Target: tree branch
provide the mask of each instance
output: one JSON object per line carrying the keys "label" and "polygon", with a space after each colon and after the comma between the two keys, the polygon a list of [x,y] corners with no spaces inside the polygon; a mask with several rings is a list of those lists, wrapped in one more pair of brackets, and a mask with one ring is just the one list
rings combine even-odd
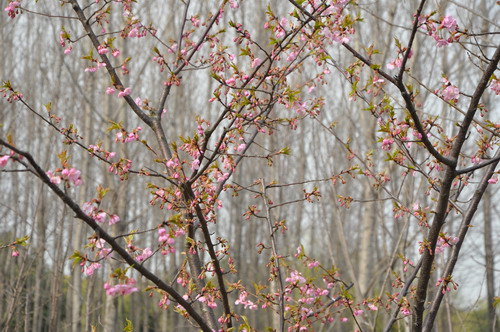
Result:
{"label": "tree branch", "polygon": [[160,289],[167,293],[178,303],[183,307],[186,311],[196,322],[203,331],[211,332],[212,330],[193,307],[173,288],[167,284],[139,262],[134,259],[112,236],[99,226],[95,220],[83,212],[78,204],[55,184],[51,182],[45,171],[41,168],[30,154],[18,149],[0,138],[0,145],[4,146],[27,159],[34,169],[38,177],[75,213],[75,217],[83,221],[95,231],[98,237],[106,241],[116,253],[122,257],[129,265],[154,284]]}

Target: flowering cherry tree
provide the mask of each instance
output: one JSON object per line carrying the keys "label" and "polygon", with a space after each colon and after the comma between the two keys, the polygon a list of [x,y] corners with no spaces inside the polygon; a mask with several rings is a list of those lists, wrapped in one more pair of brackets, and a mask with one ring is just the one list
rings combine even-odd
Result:
{"label": "flowering cherry tree", "polygon": [[[369,40],[370,28],[363,23],[367,7],[352,0],[290,0],[251,9],[266,19],[262,27],[246,23],[243,10],[253,6],[249,0],[222,0],[209,7],[194,1],[179,1],[173,11],[180,23],[173,32],[163,28],[161,20],[146,21],[143,10],[161,5],[129,0],[67,0],[49,11],[25,0],[8,2],[4,10],[12,24],[26,16],[62,21],[58,35],[59,50],[65,61],[77,61],[85,80],[101,80],[105,83],[91,86],[105,101],[120,104],[125,115],[107,118],[106,137],[91,142],[92,133],[81,130],[67,119],[56,99],[40,108],[23,87],[23,80],[6,79],[1,89],[5,104],[13,104],[37,118],[36,125],[50,128],[52,138],[65,144],[50,152],[59,159],[45,168],[40,155],[15,135],[1,131],[0,167],[3,174],[22,169],[41,181],[78,220],[90,227],[86,244],[71,254],[72,266],[89,278],[105,270],[102,290],[109,298],[144,292],[163,309],[176,312],[196,328],[205,331],[259,330],[310,331],[325,325],[348,330],[369,331],[383,325],[388,332],[397,324],[411,326],[412,331],[432,331],[443,300],[460,287],[454,273],[462,247],[487,188],[498,183],[498,125],[493,101],[500,93],[498,31],[476,33],[462,26],[458,18],[422,0],[401,19],[404,29],[383,52]],[[301,242],[290,248],[289,232],[293,231],[291,207],[336,209],[336,217],[351,213],[354,204],[363,204],[363,199],[383,201],[377,211],[406,226],[386,259],[379,289],[370,289],[365,266],[354,268],[350,262],[343,267],[312,253],[313,247]],[[279,166],[296,152],[285,145],[266,143],[276,137],[289,137],[296,142],[312,136],[299,130],[313,123],[328,136],[343,159],[341,168],[323,164],[320,176],[303,179],[279,178],[260,171],[244,173],[244,165],[263,165],[274,172],[286,172]],[[240,218],[258,224],[264,235],[250,253],[266,257],[264,277],[238,274],[244,263],[236,259],[233,247],[240,240],[223,230],[233,226],[224,210],[239,194],[249,198]],[[106,208],[110,189],[99,176],[82,171],[85,160],[97,163],[99,168],[115,176],[115,186],[140,178],[146,185],[125,194],[147,196],[146,208],[161,211],[161,217],[128,226],[127,216]],[[358,133],[345,134],[335,116],[337,104],[330,91],[348,86],[344,96],[353,109],[373,124],[370,141],[354,142]],[[448,72],[421,72],[418,68],[429,50],[446,61],[446,48],[469,57],[470,79]],[[176,107],[173,99],[182,94],[185,99],[208,96],[188,120],[188,129],[173,125],[187,111]],[[24,234],[4,245],[17,260],[31,240]],[[401,189],[413,180],[423,188],[413,201],[402,198]],[[169,267],[176,275],[165,277],[157,266],[181,258]],[[268,326],[250,316],[259,310],[272,317]],[[369,184],[362,199],[355,191],[356,182]],[[411,228],[418,237],[404,245],[403,234]],[[299,152],[299,162],[310,163],[310,155],[322,152]],[[370,241],[362,241],[360,257],[368,257]],[[82,197],[79,188],[96,188],[92,196]],[[190,82],[197,84],[197,91],[182,90]],[[283,189],[297,195],[289,199],[279,194]],[[349,243],[340,241],[339,247],[348,255]],[[481,36],[488,36],[487,45],[473,41]],[[310,228],[328,229],[311,219]],[[334,189],[336,202],[323,198]],[[146,81],[141,76],[141,66],[149,68]],[[140,159],[130,150],[142,150]],[[126,123],[117,118],[135,118]],[[334,232],[344,232],[338,223]]]}

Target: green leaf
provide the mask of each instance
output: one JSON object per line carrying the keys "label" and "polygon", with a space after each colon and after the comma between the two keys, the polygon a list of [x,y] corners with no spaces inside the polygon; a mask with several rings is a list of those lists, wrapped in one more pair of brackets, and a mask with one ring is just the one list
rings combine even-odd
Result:
{"label": "green leaf", "polygon": [[133,332],[133,325],[131,321],[127,318],[126,319],[127,324],[124,328],[123,331],[128,332]]}

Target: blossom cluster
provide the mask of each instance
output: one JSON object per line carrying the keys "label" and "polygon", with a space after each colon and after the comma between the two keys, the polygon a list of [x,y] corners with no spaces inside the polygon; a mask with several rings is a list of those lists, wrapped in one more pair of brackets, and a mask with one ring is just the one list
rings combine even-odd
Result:
{"label": "blossom cluster", "polygon": [[418,17],[420,27],[425,30],[427,34],[433,38],[437,42],[437,47],[441,47],[449,44],[455,42],[459,41],[462,35],[458,31],[458,25],[454,17],[448,15],[440,18],[439,20],[432,19],[432,15],[425,16]]}
{"label": "blossom cluster", "polygon": [[117,223],[120,221],[120,217],[115,214],[110,214],[99,208],[99,200],[93,198],[93,200],[83,203],[82,208],[83,212],[94,219],[97,223],[103,223],[108,222],[109,226]]}
{"label": "blossom cluster", "polygon": [[54,172],[50,171],[45,172],[49,178],[51,183],[55,184],[59,184],[63,181],[64,181],[69,185],[70,182],[77,186],[81,185],[84,182],[81,178],[81,172],[78,170],[74,168],[65,168],[61,169],[57,168]]}
{"label": "blossom cluster", "polygon": [[136,280],[133,278],[128,278],[125,283],[119,283],[115,285],[110,285],[112,284],[106,283],[104,284],[104,288],[108,296],[122,295],[126,295],[130,294],[139,290],[135,285],[136,285]]}

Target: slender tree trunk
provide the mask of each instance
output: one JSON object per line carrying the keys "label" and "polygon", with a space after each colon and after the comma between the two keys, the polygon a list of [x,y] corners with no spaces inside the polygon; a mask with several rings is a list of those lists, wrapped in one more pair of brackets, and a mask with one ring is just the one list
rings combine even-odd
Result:
{"label": "slender tree trunk", "polygon": [[493,305],[495,294],[495,276],[494,255],[492,219],[491,212],[491,194],[489,189],[484,194],[483,198],[484,216],[484,236],[485,258],[486,275],[487,297],[488,322],[489,330],[491,332],[496,332],[496,311]]}

